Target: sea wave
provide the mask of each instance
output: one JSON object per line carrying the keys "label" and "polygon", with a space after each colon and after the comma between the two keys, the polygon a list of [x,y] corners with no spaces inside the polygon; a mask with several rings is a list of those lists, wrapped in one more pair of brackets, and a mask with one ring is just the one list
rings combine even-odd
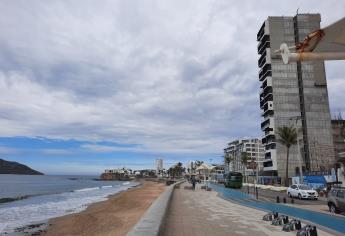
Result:
{"label": "sea wave", "polygon": [[89,188],[86,188],[74,190],[73,192],[78,192],[91,191],[100,189],[100,187],[93,187]]}
{"label": "sea wave", "polygon": [[115,185],[113,186],[107,185],[95,188],[86,188],[77,190],[70,192],[66,192],[57,194],[43,195],[27,198],[20,201],[9,202],[6,204],[1,204],[0,209],[0,234],[13,232],[16,228],[34,223],[46,221],[49,219],[65,215],[82,211],[89,205],[95,202],[104,201],[109,196],[128,189],[136,185],[134,183],[130,185]]}
{"label": "sea wave", "polygon": [[105,185],[107,186],[101,186],[101,188],[112,188],[114,186],[110,185]]}

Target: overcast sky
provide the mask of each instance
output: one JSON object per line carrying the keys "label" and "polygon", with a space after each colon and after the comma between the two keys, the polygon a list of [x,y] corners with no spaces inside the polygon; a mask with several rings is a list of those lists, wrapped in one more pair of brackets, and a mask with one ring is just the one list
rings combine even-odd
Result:
{"label": "overcast sky", "polygon": [[[293,16],[298,8],[300,13],[321,13],[323,27],[344,17],[345,1],[228,1],[181,0],[159,1],[138,0],[108,1],[75,0],[69,1],[1,0],[0,5],[0,150],[0,158],[21,161],[48,173],[97,173],[108,166],[153,167],[154,158],[161,156],[169,163],[199,159],[218,161],[227,142],[240,137],[261,137],[260,125],[259,92],[256,33],[268,15]],[[327,79],[332,113],[345,112],[344,94],[345,82],[345,65],[343,61],[326,63]]]}

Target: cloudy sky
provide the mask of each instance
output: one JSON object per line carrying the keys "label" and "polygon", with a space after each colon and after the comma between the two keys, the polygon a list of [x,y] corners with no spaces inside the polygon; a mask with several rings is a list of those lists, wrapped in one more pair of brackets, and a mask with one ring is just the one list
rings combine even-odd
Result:
{"label": "cloudy sky", "polygon": [[[199,0],[191,1],[181,0],[153,1],[147,0],[105,1],[77,0],[69,1],[1,0],[0,6],[0,158],[22,162],[46,173],[100,173],[104,168],[125,166],[135,168],[152,167],[156,157],[164,157],[166,166],[180,160],[184,162],[197,159],[219,161],[226,143],[240,137],[260,137],[259,83],[258,79],[256,34],[263,21],[270,15],[294,15],[298,7],[300,13],[321,13],[323,27],[344,16],[345,1],[259,1]],[[327,62],[326,67],[331,109],[332,113],[341,112],[345,115],[344,93],[345,83],[344,62]]]}

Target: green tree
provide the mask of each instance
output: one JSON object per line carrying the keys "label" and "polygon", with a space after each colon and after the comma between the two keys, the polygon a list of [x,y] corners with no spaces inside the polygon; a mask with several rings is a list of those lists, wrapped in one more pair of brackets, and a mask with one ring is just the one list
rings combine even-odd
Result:
{"label": "green tree", "polygon": [[175,167],[175,170],[179,178],[180,176],[181,178],[181,176],[184,171],[183,164],[180,162],[178,162]]}
{"label": "green tree", "polygon": [[184,168],[182,163],[180,162],[179,162],[173,166],[169,168],[167,172],[169,176],[173,178],[177,177],[181,177],[182,173],[185,171],[185,168]]}
{"label": "green tree", "polygon": [[196,168],[203,164],[205,162],[197,160],[195,162],[195,166]]}
{"label": "green tree", "polygon": [[[194,162],[194,170],[195,170],[205,162],[197,160]],[[199,173],[200,175],[200,170]]]}
{"label": "green tree", "polygon": [[278,132],[277,132],[279,136],[278,142],[285,146],[287,148],[286,165],[285,185],[287,188],[289,185],[288,167],[289,165],[289,151],[291,146],[296,144],[297,142],[297,132],[295,128],[286,126],[282,126],[284,127],[278,127]]}
{"label": "green tree", "polygon": [[245,169],[247,165],[248,160],[250,160],[250,157],[248,153],[246,152],[242,152],[241,155],[241,162],[243,166],[243,175],[246,176],[245,173]]}
{"label": "green tree", "polygon": [[234,157],[228,153],[225,153],[224,158],[224,162],[227,164],[229,172],[230,172],[230,163],[234,161]]}

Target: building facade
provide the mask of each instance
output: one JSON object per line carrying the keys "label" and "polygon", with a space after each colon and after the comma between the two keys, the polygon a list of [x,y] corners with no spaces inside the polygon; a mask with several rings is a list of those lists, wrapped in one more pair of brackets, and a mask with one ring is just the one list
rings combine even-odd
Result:
{"label": "building facade", "polygon": [[264,133],[262,141],[266,149],[265,153],[264,170],[267,175],[277,175],[285,178],[286,158],[286,148],[279,143],[277,133],[278,127],[287,126],[292,126],[297,128],[299,136],[301,159],[298,155],[297,145],[293,145],[290,149],[289,168],[289,176],[299,175],[299,162],[302,162],[301,166],[304,171],[311,172],[327,170],[334,162],[333,142],[331,128],[331,122],[324,62],[320,61],[299,62],[286,65],[282,62],[281,56],[273,52],[280,47],[281,42],[292,46],[301,41],[311,32],[320,29],[321,14],[298,14],[293,17],[269,17],[264,22],[257,35],[259,60],[258,59],[259,73],[259,80],[261,81],[260,104],[263,119],[260,127]]}
{"label": "building facade", "polygon": [[[228,146],[224,150],[224,154],[230,156],[232,160],[229,165],[229,168],[226,163],[226,171],[232,171],[244,173],[247,175],[252,174],[258,169],[259,171],[262,170],[262,164],[264,160],[264,156],[265,152],[264,146],[262,144],[261,139],[239,139],[228,143]],[[242,153],[247,153],[248,159],[247,163],[245,165],[242,161]],[[258,167],[255,166],[258,165]]]}
{"label": "building facade", "polygon": [[341,157],[344,156],[345,156],[345,120],[339,119],[337,120],[332,120],[332,132],[333,136],[334,150],[336,158],[336,159]]}
{"label": "building facade", "polygon": [[155,163],[156,167],[156,174],[158,174],[162,172],[163,170],[163,159],[156,159]]}

